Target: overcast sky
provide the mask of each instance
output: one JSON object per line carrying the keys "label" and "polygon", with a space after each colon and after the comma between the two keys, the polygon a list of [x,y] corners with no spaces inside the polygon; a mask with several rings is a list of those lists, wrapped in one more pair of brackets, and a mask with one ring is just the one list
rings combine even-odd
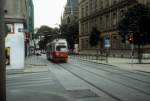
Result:
{"label": "overcast sky", "polygon": [[40,27],[42,25],[47,25],[51,27],[57,27],[59,26],[54,24],[60,24],[61,20],[61,16],[63,13],[64,8],[67,1],[68,0],[33,0],[34,8],[34,18],[35,28]]}

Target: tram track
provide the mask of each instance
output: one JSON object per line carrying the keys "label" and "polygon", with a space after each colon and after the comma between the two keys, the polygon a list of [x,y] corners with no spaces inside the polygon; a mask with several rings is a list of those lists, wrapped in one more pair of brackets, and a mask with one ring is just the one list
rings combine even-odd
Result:
{"label": "tram track", "polygon": [[[109,67],[114,68],[112,69],[117,70],[130,73],[137,74],[143,76],[148,76],[149,78],[150,74],[149,72],[140,71],[136,70],[133,72],[134,71],[130,71],[123,69],[121,69],[116,66],[104,64],[100,64],[89,61],[84,60],[80,59],[80,60],[82,60],[79,62],[83,64],[83,62],[81,62],[81,61],[85,61],[87,63],[93,64],[97,64],[104,67],[108,68]],[[86,65],[87,65],[87,64],[86,63]]]}
{"label": "tram track", "polygon": [[[128,81],[127,84],[123,82],[123,83],[118,81],[118,79],[113,79],[106,77],[105,76],[105,75],[98,74],[90,70],[89,71],[90,66],[89,65],[87,69],[86,66],[86,64],[83,68],[81,64],[74,64],[74,62],[70,61],[67,62],[69,63],[58,64],[54,64],[60,68],[62,68],[73,75],[86,83],[90,85],[96,89],[104,93],[113,99],[117,101],[124,101],[124,100],[124,96],[128,97],[132,97],[131,98],[129,101],[134,101],[138,99],[138,98],[141,99],[140,101],[143,101],[144,98],[144,100],[145,101],[149,101],[150,100],[145,100],[145,99],[150,99],[150,94],[149,90],[146,90],[142,88],[142,90],[139,86],[139,88],[133,85],[128,85]],[[120,97],[120,95],[117,95],[120,90],[116,92],[116,88],[112,89],[111,88],[111,87],[115,87],[114,85],[119,85],[119,88],[118,89],[122,89],[126,90],[124,94],[123,92]],[[107,84],[106,88],[102,85],[106,83]],[[137,95],[143,96],[146,98],[140,97],[136,96]],[[98,81],[101,81],[102,80],[102,82],[106,82],[101,84],[101,82],[97,82]],[[94,78],[94,80],[97,80],[96,82],[94,81],[91,79]],[[114,93],[112,93],[113,89],[115,91]],[[111,90],[112,91],[109,91],[109,87]],[[107,72],[106,70],[105,72],[101,72],[103,73]],[[130,95],[134,95],[133,97]],[[135,95],[134,94],[133,92],[135,92]],[[109,75],[111,75],[110,72]],[[147,85],[149,84],[147,83],[146,83]],[[141,82],[143,81],[138,81]],[[127,101],[129,100],[125,100],[126,101]],[[118,73],[117,75],[119,75]],[[87,74],[87,78],[86,76]],[[103,79],[101,79],[102,77]],[[108,85],[108,89],[107,87]],[[127,87],[127,91],[126,89]],[[129,96],[128,95],[129,92]],[[107,73],[106,74],[107,76]]]}
{"label": "tram track", "polygon": [[73,75],[77,77],[82,80],[88,84],[101,91],[112,98],[117,101],[124,101],[122,100],[121,99],[117,97],[105,90],[99,87],[93,83],[92,83],[79,75],[77,73],[73,72],[70,70],[66,68],[64,68],[66,67],[60,64],[57,65],[59,66],[67,71]]}
{"label": "tram track", "polygon": [[131,86],[116,80],[114,80],[103,75],[93,72],[88,69],[86,69],[80,66],[74,64],[70,64],[73,65],[78,68],[86,71],[95,75],[103,78],[111,81],[119,84],[132,89],[139,91],[141,93],[143,93],[150,96],[150,92],[147,92],[138,88]]}
{"label": "tram track", "polygon": [[[115,95],[110,92],[109,91],[109,90],[102,88],[98,85],[94,83],[89,79],[88,80],[85,76],[84,78],[82,74],[81,76],[79,72],[78,74],[78,72],[73,70],[73,68],[77,68],[81,70],[78,71],[82,70],[80,71],[84,71],[90,73],[92,75],[94,75],[100,78],[101,78],[111,81],[109,82],[113,82],[120,85],[125,86],[122,88],[126,87],[124,88],[133,89],[130,91],[134,90],[134,92],[138,92],[138,94],[141,94],[146,96],[147,99],[147,96],[149,100],[150,96],[150,92],[145,91],[134,86],[131,86],[120,82],[115,80],[113,80],[102,75],[92,72],[87,69],[83,69],[82,67],[76,66],[74,65],[76,64],[72,64],[68,63],[70,64],[61,64],[57,65],[59,66],[72,74],[85,82],[97,89],[103,92],[117,101],[122,101],[122,98],[118,97],[119,96],[115,94]],[[136,99],[136,97],[132,97],[132,99]],[[127,97],[126,93],[125,94]],[[140,99],[142,99],[141,97]]]}
{"label": "tram track", "polygon": [[[106,68],[101,68],[101,67],[98,67],[99,65],[98,66],[94,66],[94,65],[89,64],[89,63],[87,64],[87,63],[82,63],[82,62],[80,62],[82,65],[91,66],[95,68],[99,69],[106,72],[108,72],[113,74],[117,74],[115,73],[116,71],[114,72],[110,70],[109,70],[110,68],[107,67],[107,66],[103,65],[103,67],[106,67]],[[127,78],[132,79],[137,81],[142,82],[147,84],[150,84],[150,82],[149,81],[146,81],[136,78],[134,76],[126,75],[120,73],[119,75]],[[150,76],[147,76],[147,75],[140,75],[141,74],[135,73],[135,72],[127,71],[127,70],[117,69],[113,67],[111,69],[113,68],[113,70],[116,70],[120,72],[124,72],[126,74],[132,73],[132,75],[134,74],[139,75],[143,77],[144,76],[144,77],[150,77]],[[93,64],[93,63],[92,64]],[[101,65],[100,66],[101,66]],[[106,68],[107,68],[107,69]]]}

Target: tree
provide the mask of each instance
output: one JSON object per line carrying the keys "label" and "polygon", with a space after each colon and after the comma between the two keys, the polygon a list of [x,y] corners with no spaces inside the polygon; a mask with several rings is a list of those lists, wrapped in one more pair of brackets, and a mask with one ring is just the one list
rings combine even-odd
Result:
{"label": "tree", "polygon": [[149,24],[150,20],[150,9],[146,6],[142,4],[137,4],[129,8],[125,15],[119,23],[118,26],[119,33],[121,33],[121,35],[124,39],[127,35],[128,37],[128,34],[132,34],[133,36],[133,41],[130,41],[134,44],[138,46],[138,55],[139,63],[141,63],[142,55],[141,46],[147,44],[149,44],[150,42],[150,22]]}
{"label": "tree", "polygon": [[75,21],[73,21],[68,24],[64,24],[60,25],[60,29],[62,33],[62,37],[67,39],[68,44],[69,48],[69,49],[73,49],[74,48],[74,44],[79,42],[79,24],[77,20]]}
{"label": "tree", "polygon": [[46,49],[46,45],[49,41],[50,42],[57,37],[58,37],[59,33],[59,29],[57,28],[52,28],[48,26],[44,25],[40,27],[37,31],[37,36],[43,36],[43,37],[39,42],[40,50],[45,50]]}
{"label": "tree", "polygon": [[43,35],[51,33],[52,35],[52,31],[53,29],[51,27],[44,25],[40,27],[37,32],[39,35]]}
{"label": "tree", "polygon": [[92,27],[92,33],[91,31],[90,38],[89,37],[90,41],[89,41],[91,46],[94,47],[92,46],[97,46],[100,40],[100,32],[101,31],[97,30],[98,29],[94,27],[93,29]]}

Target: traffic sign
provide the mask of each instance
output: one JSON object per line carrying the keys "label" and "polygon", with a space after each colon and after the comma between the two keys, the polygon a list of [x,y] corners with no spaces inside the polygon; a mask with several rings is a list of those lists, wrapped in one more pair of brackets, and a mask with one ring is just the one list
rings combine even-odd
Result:
{"label": "traffic sign", "polygon": [[110,46],[110,40],[105,40],[105,48],[109,48]]}
{"label": "traffic sign", "polygon": [[104,36],[104,44],[105,48],[110,48],[111,44],[110,46],[110,39],[107,35],[105,38]]}

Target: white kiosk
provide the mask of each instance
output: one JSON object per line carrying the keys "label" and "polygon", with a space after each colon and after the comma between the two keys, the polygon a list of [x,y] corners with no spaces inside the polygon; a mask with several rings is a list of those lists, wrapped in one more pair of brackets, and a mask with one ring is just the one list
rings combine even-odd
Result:
{"label": "white kiosk", "polygon": [[9,64],[7,65],[7,69],[24,69],[24,59],[25,61],[24,53],[25,49],[24,51],[24,34],[23,30],[24,28],[22,23],[14,23],[12,24],[7,24],[11,32],[9,33],[8,34],[5,41],[5,45],[6,49],[10,50],[8,52],[7,50],[9,57]]}

